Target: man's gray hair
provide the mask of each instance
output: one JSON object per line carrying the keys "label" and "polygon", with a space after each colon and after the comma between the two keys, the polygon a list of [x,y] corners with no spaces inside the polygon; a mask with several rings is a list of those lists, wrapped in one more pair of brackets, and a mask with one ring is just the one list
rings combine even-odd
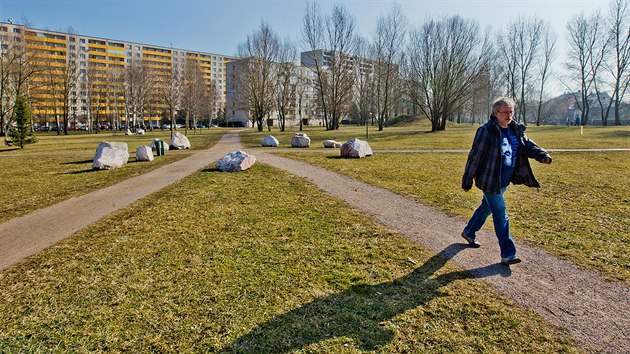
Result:
{"label": "man's gray hair", "polygon": [[492,112],[494,113],[498,112],[501,106],[507,106],[511,108],[515,108],[515,104],[514,100],[508,97],[497,97],[492,104]]}

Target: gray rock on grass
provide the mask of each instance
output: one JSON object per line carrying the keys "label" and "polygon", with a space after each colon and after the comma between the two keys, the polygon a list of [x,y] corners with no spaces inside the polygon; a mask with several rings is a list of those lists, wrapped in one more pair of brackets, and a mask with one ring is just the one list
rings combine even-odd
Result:
{"label": "gray rock on grass", "polygon": [[301,148],[305,148],[310,146],[310,138],[304,133],[295,133],[291,140],[291,146],[294,147]]}
{"label": "gray rock on grass", "polygon": [[254,155],[249,155],[243,151],[239,150],[227,154],[216,162],[216,167],[220,170],[224,172],[238,172],[243,171],[251,167],[255,163],[256,159]]}
{"label": "gray rock on grass", "polygon": [[279,142],[275,137],[271,135],[267,135],[267,136],[263,138],[261,143],[263,147],[277,147],[279,146]]}
{"label": "gray rock on grass", "polygon": [[151,147],[144,145],[137,147],[136,154],[136,160],[139,161],[152,161],[154,160],[154,156]]}
{"label": "gray rock on grass", "polygon": [[357,138],[352,138],[342,145],[340,149],[341,157],[348,158],[363,158],[367,156],[373,156],[372,150],[368,143],[364,141]]}
{"label": "gray rock on grass", "polygon": [[334,140],[324,140],[323,144],[325,148],[341,148],[342,144],[341,143]]}
{"label": "gray rock on grass", "polygon": [[129,157],[128,146],[126,143],[120,142],[101,142],[98,146],[93,161],[92,169],[107,170],[121,167],[128,162]]}
{"label": "gray rock on grass", "polygon": [[180,150],[186,149],[190,149],[191,146],[189,141],[187,137],[179,132],[175,132],[173,136],[172,136],[169,144],[171,149]]}

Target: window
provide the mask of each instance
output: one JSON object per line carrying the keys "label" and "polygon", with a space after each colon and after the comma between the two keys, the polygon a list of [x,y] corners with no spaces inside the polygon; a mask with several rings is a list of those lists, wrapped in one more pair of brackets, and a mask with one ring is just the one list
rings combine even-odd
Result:
{"label": "window", "polygon": [[[83,38],[81,38],[80,41],[80,43],[85,43],[85,39]],[[84,48],[83,46],[82,48]]]}
{"label": "window", "polygon": [[18,28],[13,28],[13,32],[16,33],[21,33],[21,30]]}

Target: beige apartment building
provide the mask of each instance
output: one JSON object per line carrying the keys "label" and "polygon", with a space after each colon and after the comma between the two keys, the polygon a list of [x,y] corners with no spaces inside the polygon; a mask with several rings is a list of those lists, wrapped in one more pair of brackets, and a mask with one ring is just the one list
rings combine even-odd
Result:
{"label": "beige apartment building", "polygon": [[[103,127],[144,126],[155,126],[191,108],[185,104],[186,84],[193,81],[204,90],[196,95],[196,103],[197,121],[209,122],[224,113],[226,97],[226,65],[234,59],[225,55],[75,34],[30,28],[19,24],[0,22],[0,42],[2,59],[8,62],[10,57],[20,50],[28,68],[22,68],[30,74],[27,81],[21,86],[20,93],[26,96],[31,104],[35,126],[58,126],[60,117],[67,116],[69,125],[73,128],[98,125]],[[9,101],[16,90],[5,89],[2,100]],[[16,87],[14,78],[6,87]]]}

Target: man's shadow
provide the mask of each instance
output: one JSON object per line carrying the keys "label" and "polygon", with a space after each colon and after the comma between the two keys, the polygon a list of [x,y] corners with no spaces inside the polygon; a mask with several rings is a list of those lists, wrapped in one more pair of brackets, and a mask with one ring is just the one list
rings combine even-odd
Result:
{"label": "man's shadow", "polygon": [[510,268],[497,264],[470,270],[452,272],[430,278],[460,251],[468,247],[463,244],[452,244],[428,260],[423,265],[406,275],[389,282],[373,285],[362,284],[353,286],[342,293],[316,299],[311,302],[272,319],[260,325],[222,349],[222,352],[284,353],[300,349],[314,343],[337,337],[351,337],[362,350],[374,350],[388,343],[393,339],[394,333],[382,327],[381,323],[390,319],[406,311],[423,305],[430,301],[443,295],[441,288],[456,280],[462,279],[487,277],[493,275],[510,276]]}

